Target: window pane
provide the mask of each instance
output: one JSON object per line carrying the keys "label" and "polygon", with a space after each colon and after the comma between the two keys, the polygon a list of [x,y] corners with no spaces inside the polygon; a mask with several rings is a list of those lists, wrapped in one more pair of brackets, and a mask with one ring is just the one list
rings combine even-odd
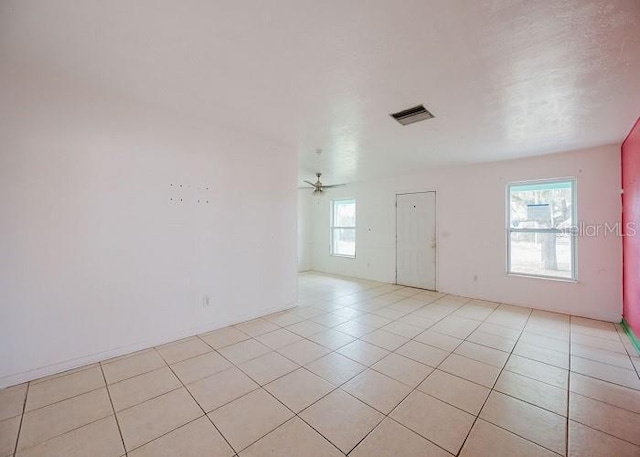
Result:
{"label": "window pane", "polygon": [[334,220],[333,225],[339,227],[355,227],[356,223],[355,202],[356,201],[351,200],[347,201],[334,201]]}
{"label": "window pane", "polygon": [[572,217],[573,185],[572,181],[514,185],[510,186],[510,228],[569,228],[573,225]]}
{"label": "window pane", "polygon": [[511,273],[515,273],[557,277],[571,279],[573,275],[571,266],[572,260],[572,244],[575,238],[569,234],[524,232],[510,232],[510,243]]}
{"label": "window pane", "polygon": [[333,254],[338,255],[351,256],[355,256],[355,229],[333,229],[332,246]]}

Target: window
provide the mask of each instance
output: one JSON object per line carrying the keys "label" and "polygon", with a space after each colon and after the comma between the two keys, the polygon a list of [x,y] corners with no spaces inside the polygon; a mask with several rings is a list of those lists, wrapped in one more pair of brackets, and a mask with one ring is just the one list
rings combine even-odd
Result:
{"label": "window", "polygon": [[331,222],[331,255],[349,257],[355,257],[356,216],[356,203],[353,198],[348,200],[336,200],[332,201]]}
{"label": "window", "polygon": [[576,222],[575,187],[575,179],[559,179],[508,184],[507,191],[508,206],[507,211],[507,273],[550,278],[576,280],[575,260],[576,256],[576,241],[573,227]]}

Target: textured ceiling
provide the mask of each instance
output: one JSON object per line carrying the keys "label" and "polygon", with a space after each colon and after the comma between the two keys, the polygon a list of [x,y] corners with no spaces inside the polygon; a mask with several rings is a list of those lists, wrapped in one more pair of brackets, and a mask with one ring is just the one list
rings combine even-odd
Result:
{"label": "textured ceiling", "polygon": [[[358,180],[432,167],[500,160],[620,142],[640,112],[640,0],[589,1],[449,0],[274,1],[148,0],[3,0],[0,4],[0,67],[16,66],[90,85],[100,90],[152,104],[260,136],[299,151],[301,176],[310,179],[315,170],[323,171],[326,183]],[[388,114],[423,102],[437,118],[405,127],[398,125]],[[320,157],[313,152],[319,147],[325,152]]]}

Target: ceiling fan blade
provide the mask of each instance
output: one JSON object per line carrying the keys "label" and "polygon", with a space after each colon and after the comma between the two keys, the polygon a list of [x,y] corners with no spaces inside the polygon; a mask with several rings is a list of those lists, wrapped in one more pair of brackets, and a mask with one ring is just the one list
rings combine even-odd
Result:
{"label": "ceiling fan blade", "polygon": [[335,184],[333,185],[324,185],[321,187],[326,188],[332,188],[344,186],[347,184]]}
{"label": "ceiling fan blade", "polygon": [[302,181],[304,182],[314,187],[315,187],[315,184],[307,180]]}
{"label": "ceiling fan blade", "polygon": [[300,189],[311,190],[315,189],[315,187],[303,186],[297,188]]}

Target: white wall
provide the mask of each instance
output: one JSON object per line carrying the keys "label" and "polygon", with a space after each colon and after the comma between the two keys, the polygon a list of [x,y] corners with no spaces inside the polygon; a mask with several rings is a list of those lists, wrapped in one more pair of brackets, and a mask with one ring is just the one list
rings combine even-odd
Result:
{"label": "white wall", "polygon": [[[473,166],[444,169],[372,182],[355,183],[343,188],[332,189],[316,207],[312,217],[315,229],[312,249],[313,269],[322,271],[387,282],[395,282],[395,195],[402,192],[436,190],[438,211],[438,289],[444,292],[619,322],[621,314],[621,240],[613,236],[591,238],[579,237],[577,249],[579,282],[574,283],[510,276],[505,273],[506,242],[505,221],[505,185],[511,181],[573,176],[577,177],[577,220],[595,224],[617,223],[621,213],[619,147],[614,145],[588,150]],[[329,256],[329,219],[331,198],[355,197],[357,201],[357,259],[349,259]]]}
{"label": "white wall", "polygon": [[[296,155],[294,149],[284,149],[260,139],[218,128],[200,121],[85,89],[71,82],[53,82],[47,76],[0,67],[0,233],[0,387],[248,319],[294,305],[296,298]],[[211,306],[203,307],[203,296],[210,296]],[[169,202],[172,197],[185,199],[182,204]]]}
{"label": "white wall", "polygon": [[298,272],[310,270],[312,267],[311,248],[313,224],[312,223],[312,204],[311,191],[304,189],[299,189],[298,192],[298,253]]}

